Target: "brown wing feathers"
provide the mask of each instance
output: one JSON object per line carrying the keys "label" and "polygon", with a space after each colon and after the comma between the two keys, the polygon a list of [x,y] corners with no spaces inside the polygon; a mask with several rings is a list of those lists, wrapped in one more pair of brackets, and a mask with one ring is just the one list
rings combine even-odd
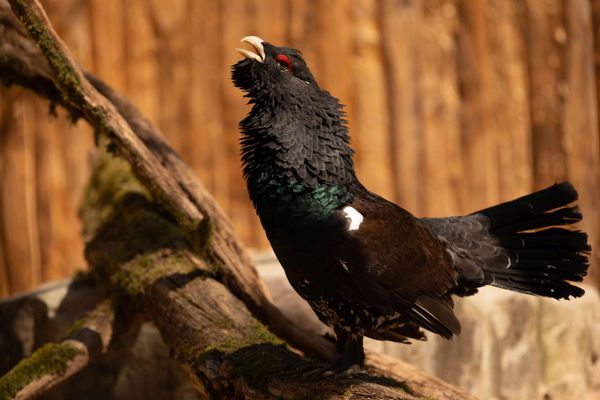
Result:
{"label": "brown wing feathers", "polygon": [[453,304],[448,292],[457,282],[457,277],[442,246],[417,219],[401,208],[380,198],[363,200],[359,197],[350,205],[365,218],[359,229],[348,232],[350,236],[348,246],[352,250],[344,249],[345,254],[358,254],[351,260],[347,260],[348,270],[358,288],[369,301],[382,308],[390,308],[406,316],[421,327],[448,338],[460,332],[460,325],[452,310]]}

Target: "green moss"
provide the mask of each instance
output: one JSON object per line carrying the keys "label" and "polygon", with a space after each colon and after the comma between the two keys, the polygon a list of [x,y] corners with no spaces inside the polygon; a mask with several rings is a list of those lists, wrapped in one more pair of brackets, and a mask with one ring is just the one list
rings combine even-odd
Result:
{"label": "green moss", "polygon": [[262,344],[267,343],[277,345],[283,344],[283,342],[276,336],[268,330],[268,328],[258,321],[254,319],[251,325],[251,329],[250,333],[246,337],[248,338],[248,342],[255,344]]}
{"label": "green moss", "polygon": [[74,334],[88,323],[90,319],[90,317],[97,313],[99,313],[110,316],[114,315],[114,310],[112,301],[109,299],[104,299],[96,305],[94,309],[85,316],[72,323],[67,332],[66,337],[68,337]]}
{"label": "green moss", "polygon": [[109,299],[105,299],[100,302],[97,305],[92,313],[100,313],[113,317],[115,312],[113,302]]}
{"label": "green moss", "polygon": [[71,327],[68,328],[66,336],[68,337],[72,335],[76,332],[80,330],[87,322],[88,320],[88,316],[81,318],[76,321],[69,326]]}
{"label": "green moss", "polygon": [[68,362],[83,352],[65,343],[49,343],[39,348],[29,357],[23,360],[4,376],[0,378],[0,400],[11,399],[26,385],[42,375],[51,374],[59,375],[63,373],[68,366]]}
{"label": "green moss", "polygon": [[[145,287],[152,278],[149,274],[150,268],[152,265],[151,256],[140,255],[135,258],[129,263],[128,268],[119,268],[110,278],[111,282],[111,286],[118,289],[118,294],[127,301],[129,307],[137,311],[141,308],[142,297],[145,292]],[[157,274],[153,272],[153,277]]]}
{"label": "green moss", "polygon": [[111,275],[111,280],[112,286],[116,287],[123,292],[129,297],[133,299],[144,294],[145,279],[145,274],[147,270],[147,267],[152,266],[149,258],[143,255],[139,255],[132,262],[136,267],[126,269],[122,268],[118,269],[115,273]]}
{"label": "green moss", "polygon": [[223,317],[213,322],[213,325],[218,328],[227,330],[228,329],[234,329],[235,327],[235,323],[230,318],[223,316]]}
{"label": "green moss", "polygon": [[222,353],[230,353],[251,345],[264,344],[270,344],[279,345],[284,343],[273,334],[260,322],[253,320],[250,326],[250,330],[242,335],[239,331],[233,329],[235,326],[234,322],[224,318],[223,320],[215,321],[215,324],[220,324],[221,326],[217,325],[225,331],[230,331],[217,340],[213,341],[212,344],[204,348],[201,353],[211,353],[215,351]]}
{"label": "green moss", "polygon": [[294,371],[299,371],[303,361],[296,355],[290,356],[289,351],[283,346],[283,342],[269,331],[264,325],[253,319],[249,330],[240,331],[235,328],[235,322],[224,318],[222,320],[214,321],[214,325],[222,328],[225,333],[218,339],[214,338],[212,344],[196,351],[192,351],[185,355],[187,361],[193,364],[202,364],[206,358],[222,357],[224,361],[233,366],[233,376],[243,376],[253,387],[262,388],[266,387],[267,380],[277,374],[285,374],[289,376]]}
{"label": "green moss", "polygon": [[[78,75],[75,72],[67,59],[59,50],[58,45],[50,33],[41,19],[34,12],[33,13],[23,1],[13,1],[11,5],[25,26],[29,34],[43,51],[51,67],[55,72],[57,78],[68,92],[72,93],[79,90],[80,82]],[[72,102],[76,99],[69,99]]]}
{"label": "green moss", "polygon": [[114,315],[115,309],[114,311],[113,302],[109,299],[104,299],[96,305],[93,310],[88,313],[83,317],[72,323],[67,332],[66,336],[69,337],[82,328],[90,321],[90,318],[99,313],[112,318]]}
{"label": "green moss", "polygon": [[88,237],[92,237],[100,227],[108,220],[115,208],[116,204],[122,203],[126,200],[130,203],[136,196],[151,202],[151,196],[141,184],[134,176],[128,163],[105,152],[102,152],[96,166],[93,171],[83,197],[82,203],[79,213],[84,223],[85,229],[84,235]]}
{"label": "green moss", "polygon": [[[200,277],[206,276],[205,272],[197,268],[195,264],[186,256],[181,253],[165,250],[136,256],[130,261],[116,270],[110,277],[111,287],[116,288],[117,300],[120,304],[126,303],[128,308],[134,312],[141,311],[143,299],[147,288],[151,287],[156,281],[163,279],[168,280],[175,286],[180,282],[185,282]],[[183,299],[193,304],[192,300],[184,295]]]}

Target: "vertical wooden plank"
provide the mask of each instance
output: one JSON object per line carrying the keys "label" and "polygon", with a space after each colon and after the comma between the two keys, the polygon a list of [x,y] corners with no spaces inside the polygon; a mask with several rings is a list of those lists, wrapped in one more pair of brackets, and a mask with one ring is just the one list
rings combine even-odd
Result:
{"label": "vertical wooden plank", "polygon": [[385,72],[387,83],[387,110],[390,120],[390,126],[392,161],[391,169],[395,179],[395,190],[394,197],[401,206],[418,215],[423,214],[422,203],[418,188],[422,185],[419,180],[418,159],[420,136],[420,123],[417,111],[417,88],[416,77],[418,73],[418,66],[415,60],[420,47],[417,43],[418,34],[416,25],[418,16],[416,7],[412,1],[385,0],[381,3],[380,16],[383,37]]}
{"label": "vertical wooden plank", "polygon": [[287,18],[288,23],[287,28],[287,36],[292,46],[299,47],[303,47],[303,53],[307,55],[310,49],[308,43],[312,42],[313,31],[307,28],[307,23],[310,16],[309,11],[310,7],[315,5],[315,1],[308,2],[304,0],[287,0]]}
{"label": "vertical wooden plank", "polygon": [[[580,226],[590,235],[590,242],[596,250],[600,242],[598,238],[599,230],[598,205],[600,201],[600,149],[598,127],[597,103],[598,99],[595,87],[591,9],[588,0],[564,1],[563,6],[566,23],[565,33],[566,47],[565,61],[566,67],[566,80],[564,112],[561,116],[564,120],[562,141],[565,151],[568,177],[580,191],[579,205],[585,217]],[[596,251],[590,278],[598,280],[598,268],[600,257]]]}
{"label": "vertical wooden plank", "polygon": [[[541,8],[539,2],[527,2],[525,24],[529,36],[527,52],[529,60],[529,73],[531,84],[531,111],[533,128],[534,166],[536,186],[540,187],[556,181],[567,179],[573,181],[581,195],[580,205],[585,215],[597,215],[598,190],[598,127],[593,59],[593,51],[591,23],[591,12],[588,1],[567,2],[546,0]],[[597,243],[598,218],[585,217],[581,227],[589,232],[591,243]],[[593,262],[592,271],[596,269],[598,262],[597,257]]]}
{"label": "vertical wooden plank", "polygon": [[[60,251],[57,247],[60,233],[56,229],[56,224],[60,226],[61,216],[59,205],[61,201],[60,194],[56,189],[56,181],[62,179],[60,153],[56,156],[57,147],[61,145],[57,142],[57,138],[53,133],[57,131],[51,127],[48,119],[41,116],[37,111],[29,117],[37,123],[35,139],[37,152],[36,159],[37,180],[36,184],[37,198],[37,215],[39,222],[39,240],[44,280],[48,280],[50,276],[56,276],[56,272],[61,269]],[[54,124],[59,123],[54,119]]]}
{"label": "vertical wooden plank", "polygon": [[[175,150],[182,155],[184,159],[188,159],[188,146],[184,145],[190,128],[186,125],[187,119],[185,115],[188,109],[185,105],[188,103],[189,61],[190,54],[186,46],[187,42],[185,25],[187,10],[187,0],[166,1],[160,0],[146,0],[146,7],[149,21],[155,42],[155,46],[152,63],[155,64],[156,71],[155,80],[146,83],[156,87],[155,99],[159,104],[155,121],[164,133]],[[203,23],[199,21],[195,23]]]}
{"label": "vertical wooden plank", "polygon": [[[75,209],[69,210],[67,206],[67,192],[69,184],[65,158],[69,150],[63,147],[66,141],[64,139],[66,124],[59,119],[51,122],[42,118],[42,104],[36,106],[32,117],[37,119],[37,131],[36,138],[40,151],[37,164],[38,174],[37,189],[39,202],[38,213],[43,224],[40,230],[40,241],[42,248],[42,257],[44,265],[44,281],[55,279],[68,275],[64,269],[68,268],[65,264],[65,256],[69,254],[69,247],[76,246],[78,238],[71,236],[76,242],[69,242],[69,236],[72,229],[77,229],[78,225],[73,224]],[[62,111],[58,118],[64,118]]]}
{"label": "vertical wooden plank", "polygon": [[252,30],[258,36],[276,45],[283,46],[289,46],[287,34],[287,27],[289,23],[288,14],[288,9],[286,1],[280,1],[253,0],[250,5],[253,11],[254,18]]}
{"label": "vertical wooden plank", "polygon": [[[9,110],[9,103],[10,99],[7,99],[9,89],[0,84],[0,187],[4,187],[5,165],[5,158],[4,149],[6,148],[4,131],[5,133],[8,129],[9,119],[6,112]],[[10,294],[9,277],[10,270],[7,262],[5,249],[6,243],[5,238],[4,208],[2,199],[0,196],[0,298],[4,298]]]}
{"label": "vertical wooden plank", "polygon": [[357,1],[353,4],[351,16],[351,23],[354,28],[351,32],[350,40],[353,45],[352,52],[352,76],[350,81],[351,95],[350,101],[352,114],[349,120],[354,146],[357,151],[356,159],[357,163],[357,174],[359,178],[369,189],[389,199],[394,193],[393,185],[394,181],[391,176],[390,137],[389,117],[388,113],[386,84],[383,67],[382,38],[378,21],[378,10],[374,2],[366,1]]}
{"label": "vertical wooden plank", "polygon": [[125,64],[120,67],[124,69],[126,93],[130,100],[148,117],[154,121],[158,120],[161,103],[169,99],[159,99],[157,85],[159,81],[156,55],[159,50],[157,46],[156,39],[149,15],[149,11],[146,0],[129,0],[119,3],[123,6],[124,52]]}
{"label": "vertical wooden plank", "polygon": [[1,196],[4,249],[4,256],[8,268],[7,275],[8,287],[11,294],[29,290],[41,283],[41,272],[37,217],[35,211],[36,203],[35,192],[34,143],[30,116],[28,108],[29,104],[24,98],[24,90],[14,87],[8,97],[6,105],[2,110],[3,128],[0,132],[2,146],[1,149],[4,166],[2,179]]}
{"label": "vertical wooden plank", "polygon": [[[241,99],[241,95],[238,89],[231,84],[230,71],[230,66],[239,60],[240,56],[234,49],[240,45],[240,39],[252,33],[256,28],[253,23],[255,16],[250,0],[232,2],[220,2],[220,21],[221,33],[219,39],[220,73],[218,77],[221,84],[221,107],[223,111],[223,139],[226,144],[228,158],[227,163],[219,166],[225,173],[229,196],[228,200],[224,206],[232,220],[237,232],[243,237],[250,246],[255,245],[255,231],[251,225],[248,204],[248,197],[241,171],[241,165],[239,157],[239,137],[238,124],[248,110]],[[238,18],[243,14],[244,18]]]}
{"label": "vertical wooden plank", "polygon": [[479,1],[460,1],[459,13],[461,21],[458,38],[459,56],[459,77],[462,109],[461,118],[466,176],[462,199],[464,206],[461,211],[468,212],[519,196],[529,191],[532,185],[529,105],[527,93],[527,65],[523,57],[519,25],[520,20],[516,3],[512,2],[477,0]]}
{"label": "vertical wooden plank", "polygon": [[189,99],[187,116],[190,129],[187,133],[188,156],[192,166],[202,181],[213,194],[219,203],[224,206],[228,200],[228,181],[226,171],[221,168],[228,162],[227,147],[224,139],[220,93],[221,83],[213,77],[221,76],[219,25],[220,18],[218,5],[214,2],[205,2],[189,1],[188,6],[188,19],[186,23],[188,28],[190,61]]}
{"label": "vertical wooden plank", "polygon": [[531,151],[530,134],[530,125],[527,84],[527,64],[524,58],[521,33],[519,23],[517,3],[498,0],[489,0],[485,8],[486,23],[490,26],[487,45],[492,68],[489,74],[489,84],[486,91],[480,94],[482,102],[485,95],[488,99],[484,117],[486,131],[495,137],[497,160],[496,168],[499,172],[497,181],[499,198],[492,199],[492,203],[511,199],[524,194],[531,190],[532,176],[530,169],[530,155]]}
{"label": "vertical wooden plank", "polygon": [[92,57],[92,71],[116,89],[123,92],[127,89],[125,83],[126,77],[123,66],[128,62],[124,58],[126,53],[125,46],[126,46],[123,2],[99,0],[88,0],[88,18],[90,22],[90,29],[88,34],[90,38]]}
{"label": "vertical wooden plank", "polygon": [[533,154],[534,178],[536,187],[540,187],[557,180],[563,180],[567,178],[566,155],[562,140],[563,110],[567,86],[565,80],[566,76],[565,53],[566,38],[565,21],[560,0],[527,0],[526,5],[524,26],[527,34],[526,49],[529,73]]}
{"label": "vertical wooden plank", "polygon": [[[25,264],[20,265],[25,268],[30,268],[32,276],[31,285],[28,289],[34,288],[43,282],[43,271],[40,254],[39,229],[39,223],[37,213],[36,180],[37,180],[35,164],[36,149],[35,144],[36,127],[36,122],[32,114],[34,114],[33,101],[29,98],[28,93],[22,93],[26,96],[16,102],[20,105],[20,115],[17,117],[23,120],[20,121],[22,132],[23,148],[16,151],[16,154],[20,152],[23,159],[22,181],[9,184],[8,190],[13,187],[21,186],[24,195],[22,204],[14,203],[14,210],[18,215],[17,207],[20,207],[26,219],[25,224],[26,224],[29,259],[29,265]],[[12,228],[8,227],[7,231],[10,235]],[[14,200],[20,200],[18,196]]]}
{"label": "vertical wooden plank", "polygon": [[454,39],[457,20],[457,9],[455,1],[431,1],[419,3],[419,50],[417,54],[418,76],[418,96],[417,111],[420,119],[419,168],[418,168],[421,196],[424,214],[433,216],[450,215],[457,213],[460,207],[457,191],[461,184],[463,175],[461,159],[460,123],[459,119],[460,107],[458,93],[456,62],[456,45]]}
{"label": "vertical wooden plank", "polygon": [[[592,37],[594,45],[593,55],[594,63],[595,95],[596,113],[598,140],[600,142],[600,53],[600,0],[591,0],[592,14]],[[600,288],[600,252],[596,249],[600,249],[600,207],[596,201],[595,208],[587,213],[591,213],[592,221],[594,221],[596,231],[595,250],[596,255],[593,261],[595,263],[591,270],[588,282],[594,282],[597,288]],[[596,185],[596,196],[600,196],[600,188],[598,182]],[[600,158],[596,161],[600,164]],[[596,218],[593,218],[595,214]]]}
{"label": "vertical wooden plank", "polygon": [[[334,1],[318,1],[311,4],[305,25],[306,31],[303,40],[298,40],[297,45],[305,54],[312,72],[321,88],[327,90],[344,104],[349,104],[344,108],[350,118],[355,115],[350,104],[351,96],[351,84],[353,69],[353,48],[355,44],[352,37],[353,26],[347,22],[351,17],[352,3],[344,0],[336,0]],[[355,132],[351,130],[351,136]]]}
{"label": "vertical wooden plank", "polygon": [[465,177],[462,192],[462,199],[465,209],[470,211],[482,208],[499,201],[499,177],[497,148],[496,144],[497,138],[492,131],[488,129],[490,114],[497,111],[491,107],[490,95],[488,87],[492,82],[491,76],[493,68],[488,41],[489,31],[494,25],[486,23],[486,0],[478,0],[474,1],[462,0],[459,4],[460,25],[457,38],[458,54],[458,75],[461,98],[461,127],[464,150]]}

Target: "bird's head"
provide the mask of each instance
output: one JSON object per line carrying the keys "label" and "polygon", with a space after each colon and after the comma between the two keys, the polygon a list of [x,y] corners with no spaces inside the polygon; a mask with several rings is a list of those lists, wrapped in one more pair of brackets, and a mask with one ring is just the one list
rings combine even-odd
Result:
{"label": "bird's head", "polygon": [[252,98],[257,98],[262,96],[275,97],[285,97],[291,94],[298,95],[318,90],[318,86],[311,73],[299,50],[287,47],[277,47],[256,36],[243,37],[242,42],[251,45],[251,50],[241,48],[235,49],[246,58],[233,65],[232,78],[235,85],[247,93]]}
{"label": "bird's head", "polygon": [[253,49],[236,49],[245,57],[231,68],[233,84],[246,92],[253,106],[249,113],[240,123],[244,174],[249,181],[249,187],[264,179],[268,173],[284,182],[294,182],[305,187],[312,187],[353,181],[354,177],[352,153],[341,103],[326,91],[319,88],[300,52],[291,48],[274,46],[255,36],[249,36],[241,39]]}

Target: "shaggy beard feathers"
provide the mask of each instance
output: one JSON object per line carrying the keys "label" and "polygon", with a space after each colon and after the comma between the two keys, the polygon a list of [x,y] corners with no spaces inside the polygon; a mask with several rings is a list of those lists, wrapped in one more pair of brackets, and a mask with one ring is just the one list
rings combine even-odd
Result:
{"label": "shaggy beard feathers", "polygon": [[246,179],[251,178],[255,175],[267,172],[292,179],[311,187],[321,184],[351,183],[355,178],[354,173],[353,155],[341,106],[338,101],[327,93],[318,93],[328,102],[308,97],[276,102],[276,110],[271,102],[255,101],[250,114],[239,124],[242,132],[241,145],[242,163]]}

